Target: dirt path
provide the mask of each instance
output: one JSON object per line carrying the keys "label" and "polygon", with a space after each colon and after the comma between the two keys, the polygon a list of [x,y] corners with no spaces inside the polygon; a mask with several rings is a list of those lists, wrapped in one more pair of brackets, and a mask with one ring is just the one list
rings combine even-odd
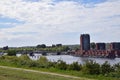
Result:
{"label": "dirt path", "polygon": [[94,79],[82,78],[74,76],[66,75],[55,73],[50,72],[46,72],[34,70],[27,69],[19,68],[10,67],[4,66],[0,66],[0,68],[5,68],[15,70],[20,70],[25,71],[38,73],[42,74],[46,74],[51,75],[64,77],[76,79],[85,80],[92,80]]}

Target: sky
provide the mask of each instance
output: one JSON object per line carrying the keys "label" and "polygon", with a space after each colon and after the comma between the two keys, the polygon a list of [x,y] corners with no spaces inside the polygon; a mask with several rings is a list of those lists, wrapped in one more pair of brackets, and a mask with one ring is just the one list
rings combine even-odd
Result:
{"label": "sky", "polygon": [[120,0],[0,0],[0,47],[7,46],[15,47],[24,46],[35,46],[39,44],[44,44],[49,45],[62,43],[60,44],[80,44],[80,35],[83,34],[90,34],[91,40],[91,42],[103,42],[107,43],[114,42],[120,42]]}

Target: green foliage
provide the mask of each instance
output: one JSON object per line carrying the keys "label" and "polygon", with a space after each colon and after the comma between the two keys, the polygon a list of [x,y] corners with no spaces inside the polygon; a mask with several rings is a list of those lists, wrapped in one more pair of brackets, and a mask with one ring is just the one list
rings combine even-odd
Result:
{"label": "green foliage", "polygon": [[62,47],[62,44],[56,44],[57,47]]}
{"label": "green foliage", "polygon": [[3,47],[3,50],[8,50],[9,48],[10,47],[7,46]]}
{"label": "green foliage", "polygon": [[69,47],[67,46],[62,46],[58,45],[58,46],[53,45],[52,47],[41,47],[41,45],[38,45],[36,50],[46,51],[51,52],[57,52],[68,51],[69,49]]}
{"label": "green foliage", "polygon": [[9,50],[7,51],[8,55],[9,56],[15,56],[16,54],[16,50]]}
{"label": "green foliage", "polygon": [[108,74],[105,76],[110,77],[118,78],[115,80],[120,80],[120,72],[112,72]]}
{"label": "green foliage", "polygon": [[83,65],[83,69],[82,69],[85,74],[100,74],[100,65],[97,63],[91,60],[89,61],[88,61]]}
{"label": "green foliage", "polygon": [[37,59],[38,67],[44,68],[48,68],[49,62],[47,58],[43,56],[42,55],[38,61]]}
{"label": "green foliage", "polygon": [[29,66],[30,61],[32,61],[27,55],[23,55],[19,57],[18,65],[21,66]]}
{"label": "green foliage", "polygon": [[119,72],[120,74],[120,63],[118,63],[113,66],[115,70],[115,72]]}
{"label": "green foliage", "polygon": [[[79,73],[83,75],[96,75],[101,77],[102,76],[114,78],[117,80],[119,80],[120,78],[120,63],[116,64],[112,66],[107,62],[106,62],[101,65],[91,60],[86,62],[86,63],[82,65],[77,62],[75,62],[71,64],[66,64],[64,61],[60,60],[56,61],[58,62],[52,62],[48,61],[48,59],[47,58],[42,56],[41,58],[40,56],[40,59],[36,61],[32,60],[26,55],[22,55],[21,57],[11,56],[0,56],[0,64],[10,66],[24,67],[27,68],[35,68],[39,69],[40,68],[49,69],[47,70],[51,69],[56,70],[61,71],[59,70],[65,71],[65,70],[69,72],[70,71],[77,72],[79,75]],[[113,80],[111,79],[105,79],[108,80]],[[101,79],[103,78],[99,79],[99,80],[103,80]]]}
{"label": "green foliage", "polygon": [[48,67],[51,68],[55,68],[57,63],[58,62],[50,62],[49,60],[49,64]]}
{"label": "green foliage", "polygon": [[37,45],[36,48],[46,48],[46,45],[44,44],[40,44],[42,45]]}
{"label": "green foliage", "polygon": [[113,67],[111,67],[111,66],[107,61],[101,65],[101,73],[103,74],[107,74],[114,71]]}
{"label": "green foliage", "polygon": [[68,66],[68,70],[73,70],[80,71],[82,69],[82,65],[78,64],[78,62],[74,62]]}
{"label": "green foliage", "polygon": [[67,65],[66,62],[62,61],[63,60],[58,60],[56,65],[56,69],[57,68],[61,70],[66,70],[67,69]]}
{"label": "green foliage", "polygon": [[90,43],[91,48],[94,49],[95,49],[96,45],[93,41],[92,43]]}
{"label": "green foliage", "polygon": [[29,61],[28,67],[38,67],[38,62],[36,61]]}
{"label": "green foliage", "polygon": [[21,56],[20,55],[19,59],[24,60],[30,60],[30,59],[26,54]]}

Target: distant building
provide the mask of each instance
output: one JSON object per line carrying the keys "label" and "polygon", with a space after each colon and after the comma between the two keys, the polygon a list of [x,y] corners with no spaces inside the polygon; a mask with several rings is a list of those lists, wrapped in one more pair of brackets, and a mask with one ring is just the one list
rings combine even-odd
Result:
{"label": "distant building", "polygon": [[106,50],[106,44],[104,43],[96,43],[96,50]]}
{"label": "distant building", "polygon": [[120,42],[114,42],[110,44],[110,49],[113,50],[120,50]]}
{"label": "distant building", "polygon": [[107,48],[106,50],[106,43],[97,43],[93,46],[96,46],[96,49],[92,50],[94,49],[90,48],[90,45],[92,48],[92,45],[90,43],[90,35],[88,34],[81,34],[80,39],[80,45],[81,43],[80,47],[81,45],[80,50],[76,50],[74,54],[75,54],[75,56],[89,57],[93,57],[108,58],[112,58],[113,59],[117,57],[120,58],[120,42],[115,42],[110,44],[110,48],[109,49]]}
{"label": "distant building", "polygon": [[89,34],[82,34],[80,37],[81,50],[90,50],[90,38]]}

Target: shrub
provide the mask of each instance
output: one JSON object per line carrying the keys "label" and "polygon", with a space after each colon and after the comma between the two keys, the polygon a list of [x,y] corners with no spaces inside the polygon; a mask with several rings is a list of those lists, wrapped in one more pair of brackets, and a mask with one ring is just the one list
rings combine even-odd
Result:
{"label": "shrub", "polygon": [[38,62],[36,61],[29,61],[28,66],[29,67],[38,67]]}
{"label": "shrub", "polygon": [[115,70],[115,72],[120,72],[120,63],[118,63],[113,66]]}
{"label": "shrub", "polygon": [[87,61],[83,66],[83,70],[82,68],[83,72],[83,73],[88,74],[100,74],[100,65],[97,63],[91,60],[89,61]]}
{"label": "shrub", "polygon": [[5,59],[5,56],[0,56],[0,61]]}
{"label": "shrub", "polygon": [[16,50],[8,50],[7,52],[8,54],[6,55],[11,56],[16,56]]}
{"label": "shrub", "polygon": [[112,72],[106,75],[108,76],[106,77],[110,77],[119,78],[119,79],[115,79],[118,80],[120,79],[120,74],[119,72]]}
{"label": "shrub", "polygon": [[54,68],[56,67],[57,62],[53,62],[49,61],[49,63],[48,67],[51,68],[51,67]]}
{"label": "shrub", "polygon": [[56,66],[55,67],[62,70],[66,70],[68,65],[66,64],[67,63],[61,60],[58,60]]}
{"label": "shrub", "polygon": [[32,60],[28,57],[30,56],[28,56],[25,54],[19,57],[18,58],[22,60]]}
{"label": "shrub", "polygon": [[38,67],[44,68],[48,68],[49,64],[49,62],[47,58],[43,56],[42,55],[38,61],[37,59]]}
{"label": "shrub", "polygon": [[111,67],[111,66],[107,61],[101,65],[101,73],[103,74],[107,74],[114,71],[113,67]]}
{"label": "shrub", "polygon": [[30,61],[32,60],[26,55],[23,55],[18,58],[19,59],[18,64],[20,66],[28,66]]}
{"label": "shrub", "polygon": [[79,62],[74,62],[68,66],[68,70],[73,70],[80,71],[82,67],[83,66],[77,63]]}

